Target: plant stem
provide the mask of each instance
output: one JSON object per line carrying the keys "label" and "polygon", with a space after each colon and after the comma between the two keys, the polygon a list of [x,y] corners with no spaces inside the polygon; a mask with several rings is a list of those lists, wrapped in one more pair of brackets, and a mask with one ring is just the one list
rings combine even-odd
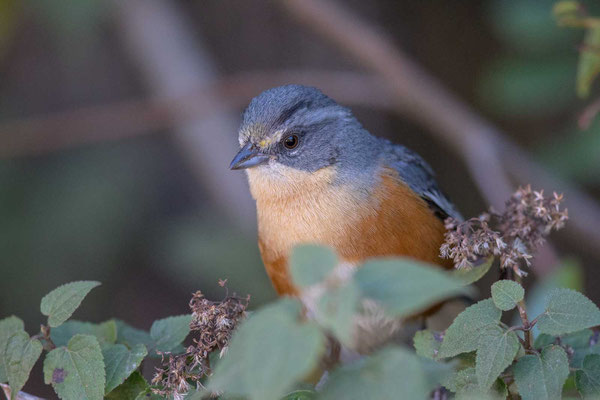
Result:
{"label": "plant stem", "polygon": [[523,324],[525,340],[524,346],[526,350],[532,350],[532,336],[531,329],[532,325],[529,322],[527,314],[524,300],[522,300],[517,303],[517,307]]}

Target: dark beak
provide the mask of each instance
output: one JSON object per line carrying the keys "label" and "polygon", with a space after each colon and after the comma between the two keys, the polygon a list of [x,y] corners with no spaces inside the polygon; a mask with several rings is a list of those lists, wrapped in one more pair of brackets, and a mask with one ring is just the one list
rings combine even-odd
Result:
{"label": "dark beak", "polygon": [[250,168],[267,163],[271,157],[262,153],[252,143],[248,142],[237,154],[232,161],[230,165],[230,169],[234,170]]}

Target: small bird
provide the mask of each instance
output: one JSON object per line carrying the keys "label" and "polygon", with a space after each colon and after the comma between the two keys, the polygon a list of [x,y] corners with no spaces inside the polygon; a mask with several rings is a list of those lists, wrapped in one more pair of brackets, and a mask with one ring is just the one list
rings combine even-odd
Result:
{"label": "small bird", "polygon": [[258,245],[267,272],[278,295],[297,295],[298,291],[291,281],[287,261],[291,250],[296,244],[311,243],[327,245],[334,249],[342,261],[357,264],[368,258],[386,256],[408,256],[448,268],[453,264],[439,257],[439,249],[444,239],[444,219],[449,216],[462,219],[454,206],[438,187],[431,167],[418,155],[405,147],[371,135],[358,121],[349,109],[340,105],[316,88],[297,85],[286,85],[264,91],[252,100],[244,113],[239,133],[240,150],[231,162],[230,169],[246,169],[251,195],[256,201],[258,224]]}

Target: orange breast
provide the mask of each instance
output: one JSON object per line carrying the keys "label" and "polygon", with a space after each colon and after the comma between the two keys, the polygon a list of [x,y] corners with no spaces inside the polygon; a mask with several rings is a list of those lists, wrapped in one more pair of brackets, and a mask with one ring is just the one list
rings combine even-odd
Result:
{"label": "orange breast", "polygon": [[357,263],[367,258],[385,256],[407,256],[451,268],[451,262],[439,258],[439,248],[443,241],[444,227],[442,221],[434,215],[423,200],[401,181],[394,170],[385,168],[380,176],[380,181],[375,190],[368,195],[355,193],[351,187],[342,187],[329,185],[334,172],[324,173],[322,181],[310,179],[310,191],[300,190],[288,198],[280,197],[276,200],[269,196],[256,196],[259,227],[259,246],[266,270],[278,294],[296,294],[296,290],[292,284],[287,270],[287,259],[292,246],[301,243],[317,243],[332,246],[343,260]]}

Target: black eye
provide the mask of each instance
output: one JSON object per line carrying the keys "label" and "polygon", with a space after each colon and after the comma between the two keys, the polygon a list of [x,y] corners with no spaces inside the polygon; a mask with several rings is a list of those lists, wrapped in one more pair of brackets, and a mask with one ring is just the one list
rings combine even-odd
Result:
{"label": "black eye", "polygon": [[293,149],[297,147],[299,140],[298,136],[296,135],[290,135],[286,137],[285,137],[283,141],[284,146],[288,149]]}

